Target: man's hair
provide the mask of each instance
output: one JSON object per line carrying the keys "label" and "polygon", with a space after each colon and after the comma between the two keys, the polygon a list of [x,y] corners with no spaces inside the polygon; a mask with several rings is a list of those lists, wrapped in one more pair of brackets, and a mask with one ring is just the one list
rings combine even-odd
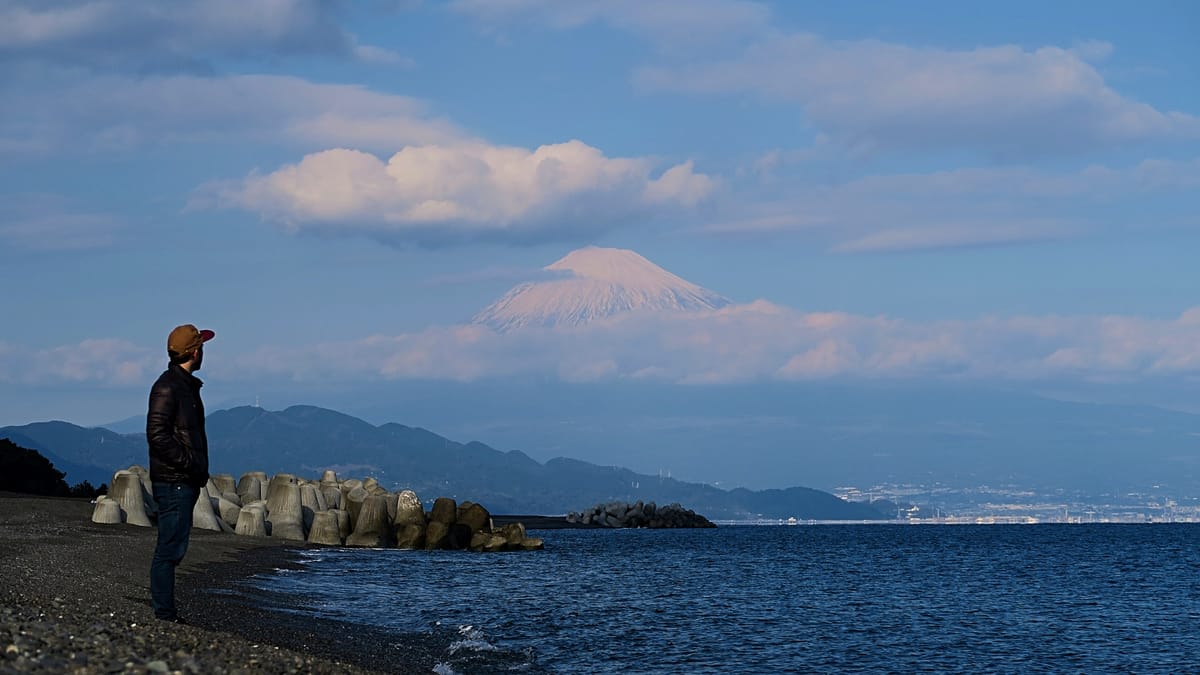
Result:
{"label": "man's hair", "polygon": [[180,365],[187,362],[192,359],[192,352],[181,354],[172,351],[168,351],[171,365]]}

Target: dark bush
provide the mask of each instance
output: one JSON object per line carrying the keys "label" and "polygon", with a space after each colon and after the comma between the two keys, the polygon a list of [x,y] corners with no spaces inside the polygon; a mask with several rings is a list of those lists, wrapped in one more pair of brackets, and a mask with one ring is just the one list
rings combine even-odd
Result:
{"label": "dark bush", "polygon": [[107,493],[107,485],[103,483],[98,487],[92,486],[89,481],[85,480],[72,486],[69,491],[69,496],[74,497],[91,499]]}
{"label": "dark bush", "polygon": [[[13,443],[9,438],[0,439],[0,490],[39,495],[54,496],[72,496],[72,490],[64,480],[65,473],[57,470],[51,462],[35,450],[24,448]],[[85,482],[75,487],[81,489],[96,490]]]}

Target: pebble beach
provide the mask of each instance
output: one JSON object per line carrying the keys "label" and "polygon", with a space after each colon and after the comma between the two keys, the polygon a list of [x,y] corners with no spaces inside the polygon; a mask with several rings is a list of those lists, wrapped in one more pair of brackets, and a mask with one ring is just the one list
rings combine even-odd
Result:
{"label": "pebble beach", "polygon": [[405,636],[332,619],[314,619],[268,609],[242,582],[255,575],[294,565],[301,547],[272,540],[193,530],[186,559],[178,570],[177,599],[186,626],[155,620],[149,598],[149,566],[156,540],[155,529],[128,525],[94,525],[90,520],[92,506],[87,500],[0,494],[0,673],[429,673],[437,663],[437,650],[416,636]]}

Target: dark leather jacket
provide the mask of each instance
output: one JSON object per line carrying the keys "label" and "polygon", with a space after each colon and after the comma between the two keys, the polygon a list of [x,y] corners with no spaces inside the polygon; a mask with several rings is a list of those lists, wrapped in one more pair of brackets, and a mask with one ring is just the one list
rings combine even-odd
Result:
{"label": "dark leather jacket", "polygon": [[156,381],[150,392],[146,431],[149,448],[150,475],[152,482],[173,483],[185,483],[199,487],[205,485],[209,478],[208,449],[205,427],[205,414],[200,392],[203,382],[176,364],[171,365]]}

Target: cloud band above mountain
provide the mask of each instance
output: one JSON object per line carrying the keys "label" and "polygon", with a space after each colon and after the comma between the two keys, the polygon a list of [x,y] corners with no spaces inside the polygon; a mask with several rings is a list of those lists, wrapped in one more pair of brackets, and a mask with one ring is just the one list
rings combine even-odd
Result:
{"label": "cloud band above mountain", "polygon": [[839,313],[806,313],[760,301],[713,311],[630,315],[568,328],[528,327],[502,334],[480,325],[437,327],[411,334],[373,337],[353,342],[264,349],[234,357],[232,368],[214,362],[214,368],[229,368],[228,374],[258,372],[284,377],[316,380],[377,379],[446,379],[463,381],[522,375],[546,376],[568,381],[640,380],[696,384],[826,379],[830,378],[1058,382],[1097,382],[1189,377],[1200,373],[1200,308],[1194,308],[1173,319],[1107,316],[1060,317],[1052,316],[985,317],[981,319],[925,322]]}
{"label": "cloud band above mountain", "polygon": [[[479,324],[439,326],[412,333],[317,344],[266,345],[249,352],[225,353],[213,359],[208,369],[221,381],[280,380],[317,383],[409,379],[479,380],[484,378],[533,375],[573,382],[639,380],[692,384],[828,379],[832,378],[1054,382],[1097,382],[1163,378],[1187,379],[1200,373],[1200,306],[1169,319],[1128,316],[1020,316],[928,321],[833,312],[804,312],[761,300],[739,305],[657,267],[631,250],[588,248],[571,253],[546,269],[573,275],[526,282],[480,315]],[[159,351],[116,340],[88,340],[81,343],[37,350],[0,342],[0,381],[29,384],[92,382],[121,386],[142,383],[160,366]]]}

